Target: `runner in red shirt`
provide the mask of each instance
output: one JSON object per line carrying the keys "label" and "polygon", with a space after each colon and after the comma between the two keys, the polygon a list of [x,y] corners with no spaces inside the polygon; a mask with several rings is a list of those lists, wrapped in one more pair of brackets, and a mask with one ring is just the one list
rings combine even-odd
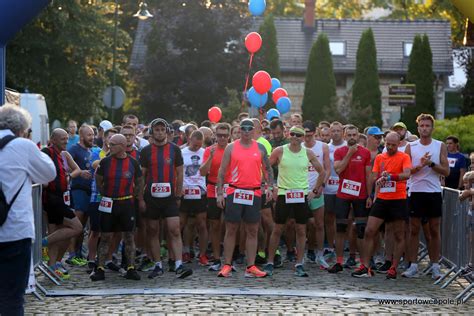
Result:
{"label": "runner in red shirt", "polygon": [[358,144],[359,134],[357,127],[351,125],[346,127],[345,132],[345,137],[347,141],[347,145],[336,150],[334,154],[334,167],[339,176],[339,187],[336,196],[336,227],[337,231],[336,240],[336,248],[337,262],[327,271],[330,273],[337,273],[343,271],[343,246],[348,225],[348,219],[351,208],[353,209],[358,240],[358,248],[360,256],[363,252],[362,245],[362,241],[367,220],[368,214],[368,208],[371,207],[372,201],[366,192],[371,192],[371,185],[368,180],[371,170],[371,158],[370,151]]}
{"label": "runner in red shirt", "polygon": [[[217,143],[212,146],[206,148],[203,158],[204,163],[200,168],[200,172],[202,176],[207,176],[207,195],[208,209],[207,217],[210,223],[209,235],[212,246],[214,261],[210,263],[209,271],[219,271],[221,268],[221,253],[220,249],[221,239],[221,219],[223,209],[218,207],[216,201],[216,187],[219,169],[221,164],[225,149],[227,147],[230,136],[230,132],[231,128],[229,124],[225,123],[219,123],[216,127],[216,133]],[[227,175],[224,182],[228,184],[228,175]]]}

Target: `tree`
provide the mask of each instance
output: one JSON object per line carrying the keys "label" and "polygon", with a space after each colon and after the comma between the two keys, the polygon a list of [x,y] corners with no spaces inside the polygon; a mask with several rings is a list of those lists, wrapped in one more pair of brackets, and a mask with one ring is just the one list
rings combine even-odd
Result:
{"label": "tree", "polygon": [[468,115],[460,117],[451,119],[438,120],[435,124],[435,128],[433,133],[433,137],[440,140],[444,140],[448,135],[454,135],[458,137],[460,141],[461,148],[461,152],[467,153],[474,152],[474,131],[471,126],[474,126],[474,115]]}
{"label": "tree", "polygon": [[[81,121],[87,121],[92,117],[103,118],[106,114],[102,105],[101,94],[105,87],[110,84],[110,74],[112,58],[113,24],[108,23],[110,18],[100,13],[100,7],[83,6],[78,1],[57,0],[54,4],[47,7],[39,17],[22,30],[8,46],[7,51],[7,86],[22,92],[27,91],[44,94],[48,107],[50,121],[57,119],[64,122],[68,119],[75,119]],[[124,31],[119,31],[117,53],[117,83],[123,86],[128,60],[124,53],[131,41],[129,36]]]}
{"label": "tree", "polygon": [[142,101],[146,116],[150,119],[159,116],[169,119],[193,119],[199,121],[207,118],[207,111],[212,105],[222,102],[227,96],[227,88],[241,90],[244,84],[248,55],[244,50],[242,30],[248,29],[249,21],[245,14],[247,9],[245,4],[239,1],[231,0],[196,0],[183,2],[172,0],[163,0],[158,3],[156,8],[160,13],[160,18],[153,21],[155,25],[147,41],[148,47],[146,66],[143,75],[140,79]]}
{"label": "tree", "polygon": [[327,36],[322,32],[313,45],[310,53],[306,77],[304,95],[302,104],[303,116],[305,119],[317,121],[323,119],[325,114],[327,115],[334,111],[338,111],[335,107],[336,89],[336,83],[333,68],[332,59],[329,47],[329,41]]}
{"label": "tree", "polygon": [[356,70],[352,94],[353,111],[360,113],[363,108],[370,107],[372,110],[372,115],[367,122],[360,122],[361,125],[368,126],[372,125],[381,126],[382,124],[381,111],[381,93],[379,83],[377,64],[377,55],[374,36],[371,27],[362,33],[357,52]]}
{"label": "tree", "polygon": [[464,51],[462,62],[466,74],[467,80],[462,90],[463,105],[462,108],[462,115],[467,115],[474,114],[474,60],[470,52]]}
{"label": "tree", "polygon": [[409,129],[413,131],[416,130],[416,117],[421,113],[435,114],[434,93],[434,74],[432,68],[432,54],[427,34],[423,36],[419,35],[415,36],[409,62],[407,77],[407,83],[411,83],[416,85],[416,89],[415,106],[407,108],[403,113],[402,119]]}
{"label": "tree", "polygon": [[260,50],[256,55],[256,64],[258,69],[262,69],[268,72],[272,78],[280,78],[280,74],[279,57],[277,47],[277,36],[274,21],[273,15],[270,14],[266,16],[262,24],[259,29],[259,33],[262,38],[262,46]]}

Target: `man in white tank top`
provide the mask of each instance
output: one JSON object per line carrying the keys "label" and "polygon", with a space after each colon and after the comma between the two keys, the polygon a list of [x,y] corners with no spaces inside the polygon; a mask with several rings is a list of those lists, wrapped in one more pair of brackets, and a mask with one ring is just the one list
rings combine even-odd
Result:
{"label": "man in white tank top", "polygon": [[443,142],[433,139],[432,135],[434,128],[434,119],[432,115],[428,114],[421,114],[417,117],[418,131],[420,139],[407,145],[406,152],[411,158],[413,167],[411,171],[411,178],[409,190],[410,198],[409,208],[410,212],[410,234],[408,244],[408,251],[407,258],[411,263],[410,267],[401,275],[405,277],[416,277],[418,269],[416,262],[418,250],[419,238],[422,217],[428,218],[428,222],[431,234],[431,241],[428,248],[429,257],[432,264],[432,278],[437,279],[441,277],[440,268],[438,262],[440,258],[441,244],[440,227],[442,212],[442,190],[440,180],[440,175],[446,176],[449,175],[449,165],[447,157],[447,150],[446,146]]}

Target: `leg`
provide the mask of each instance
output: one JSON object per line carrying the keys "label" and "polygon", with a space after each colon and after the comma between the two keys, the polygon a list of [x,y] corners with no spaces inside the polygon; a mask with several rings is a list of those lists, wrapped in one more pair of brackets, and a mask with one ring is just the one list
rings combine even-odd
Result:
{"label": "leg", "polygon": [[399,262],[405,248],[405,225],[404,220],[397,220],[390,224],[393,238],[394,249],[393,254],[392,267],[398,268],[397,267]]}
{"label": "leg", "polygon": [[287,252],[292,252],[294,251],[295,239],[295,220],[290,218],[287,222],[285,229],[285,239],[287,248]]}
{"label": "leg", "polygon": [[433,263],[438,263],[439,259],[440,259],[441,245],[441,237],[440,233],[441,225],[441,217],[436,217],[434,218],[429,218],[429,228],[431,239],[428,249],[430,260]]}
{"label": "leg", "polygon": [[127,268],[134,268],[135,258],[135,249],[136,251],[134,239],[134,234],[131,230],[130,232],[124,232],[123,231],[122,236],[125,246],[126,257],[128,260],[129,264]]}
{"label": "leg", "polygon": [[299,264],[303,264],[304,252],[306,240],[306,224],[298,224],[298,222],[295,226],[296,232],[296,240],[297,254],[296,263]]}
{"label": "leg", "polygon": [[96,231],[91,231],[88,241],[88,248],[89,252],[88,253],[88,260],[91,261],[95,261],[97,254],[98,243],[100,235],[100,232]]}
{"label": "leg", "polygon": [[107,253],[109,252],[110,245],[113,238],[114,233],[108,232],[105,232],[101,233],[101,238],[98,249],[98,267],[102,267],[102,269],[105,265],[105,262],[107,257]]}
{"label": "leg", "polygon": [[270,237],[272,233],[274,225],[271,208],[266,208],[261,210],[262,224],[264,232],[265,239],[264,246],[267,250],[269,247]]}
{"label": "leg", "polygon": [[419,217],[410,217],[410,235],[409,233],[410,238],[408,246],[408,253],[407,258],[409,262],[415,263],[417,262],[417,258],[419,242],[419,234],[420,230],[421,222]]}
{"label": "leg", "polygon": [[234,251],[237,232],[238,231],[240,222],[225,222],[226,229],[225,233],[224,242],[224,263],[230,265],[232,264],[232,256]]}
{"label": "leg", "polygon": [[247,265],[252,267],[255,263],[255,259],[257,250],[258,232],[260,222],[255,222],[257,223],[244,223],[244,225],[246,233],[247,238],[246,239],[246,249]]}
{"label": "leg", "polygon": [[324,242],[324,235],[325,231],[324,230],[325,218],[324,207],[320,207],[313,212],[313,215],[315,227],[315,234],[316,250],[321,251],[323,250]]}
{"label": "leg", "polygon": [[220,219],[216,220],[212,219],[214,220],[210,220],[210,229],[211,233],[210,235],[214,259],[216,260],[220,260],[221,254],[221,247],[220,249],[221,243],[221,223]]}
{"label": "leg", "polygon": [[[146,221],[147,225],[147,229],[146,227],[148,237],[147,239],[149,254],[147,254],[151,257],[152,261],[158,262],[161,261],[160,244],[160,240],[159,236],[160,230],[160,220],[148,219]],[[169,242],[168,245],[168,249],[170,249],[171,248]]]}
{"label": "leg", "polygon": [[[166,220],[168,231],[169,234],[171,239],[170,241],[171,247],[173,251],[175,257],[175,261],[182,261],[182,247],[183,247],[180,229],[179,217],[177,216],[173,216],[175,217],[167,217]],[[158,253],[160,250],[160,248],[158,244]]]}
{"label": "leg", "polygon": [[198,233],[199,244],[200,250],[200,256],[202,256],[206,254],[207,247],[208,243],[208,239],[207,220],[207,213],[205,212],[201,212],[196,214],[196,219],[195,221]]}
{"label": "leg", "polygon": [[365,250],[363,253],[362,262],[366,267],[370,267],[370,259],[373,254],[374,248],[374,241],[378,234],[380,226],[381,226],[384,220],[380,218],[372,216],[369,216],[364,232],[363,246]]}
{"label": "leg", "polygon": [[[396,224],[395,222],[385,223],[385,232],[384,236],[385,250],[385,260],[393,262],[394,252],[394,247],[396,246],[394,238],[394,226],[396,225],[400,225],[404,226],[402,228],[398,227],[397,229],[403,232],[404,236],[403,237],[403,243],[404,247],[405,247],[405,223],[403,220],[402,223],[398,223]],[[401,255],[405,250],[403,247]]]}
{"label": "leg", "polygon": [[275,255],[275,252],[278,247],[279,242],[284,228],[284,225],[276,223],[272,232],[270,239],[268,251],[268,258],[267,262],[273,264]]}
{"label": "leg", "polygon": [[316,227],[314,218],[310,218],[306,226],[307,226],[307,231],[308,241],[307,239],[308,245],[308,252],[310,251],[314,251],[316,248]]}

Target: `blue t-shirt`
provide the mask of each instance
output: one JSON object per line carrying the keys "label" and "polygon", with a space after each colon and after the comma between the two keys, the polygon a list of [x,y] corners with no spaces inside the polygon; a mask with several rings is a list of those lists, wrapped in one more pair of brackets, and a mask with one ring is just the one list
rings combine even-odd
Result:
{"label": "blue t-shirt", "polygon": [[69,136],[66,150],[68,151],[72,148],[71,147],[79,143],[80,140],[79,135],[75,134],[77,135],[72,136],[74,137]]}
{"label": "blue t-shirt", "polygon": [[[90,203],[95,203],[100,202],[101,198],[101,197],[97,189],[95,178],[95,169],[92,175],[93,175],[91,187],[91,198]],[[96,162],[94,161],[100,160],[100,153],[101,149],[99,147],[95,146],[96,147],[91,148],[91,163]]]}
{"label": "blue t-shirt", "polygon": [[[93,174],[91,159],[92,155],[91,150],[83,147],[79,144],[74,144],[68,151],[81,170],[89,170]],[[90,193],[91,187],[92,179],[85,179],[81,177],[77,177],[72,179],[71,184],[71,190],[77,189],[81,189],[86,191]]]}
{"label": "blue t-shirt", "polygon": [[445,181],[445,185],[450,188],[457,189],[458,189],[459,185],[460,175],[460,170],[462,169],[466,169],[466,159],[463,154],[458,152],[459,153],[448,153],[448,161],[450,169],[450,173],[448,177],[446,177]]}

